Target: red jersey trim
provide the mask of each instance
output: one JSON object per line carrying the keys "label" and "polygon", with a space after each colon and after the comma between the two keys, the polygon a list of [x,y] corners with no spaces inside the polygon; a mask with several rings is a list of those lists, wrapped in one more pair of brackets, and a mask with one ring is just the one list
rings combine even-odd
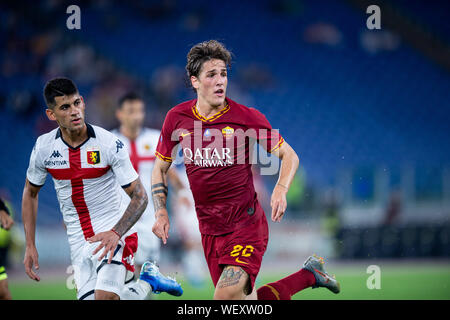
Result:
{"label": "red jersey trim", "polygon": [[270,153],[272,153],[280,148],[284,142],[284,140],[281,136],[281,138],[278,142],[269,152]]}
{"label": "red jersey trim", "polygon": [[170,162],[172,162],[172,158],[171,157],[167,157],[163,155],[157,151],[155,151],[155,153],[156,157],[157,157],[162,160],[168,162],[172,163]]}
{"label": "red jersey trim", "polygon": [[195,104],[192,108],[193,113],[196,118],[204,122],[211,122],[215,120],[230,110],[230,107],[228,103],[227,103],[225,107],[220,111],[213,115],[207,118],[204,118],[206,117],[200,115]]}

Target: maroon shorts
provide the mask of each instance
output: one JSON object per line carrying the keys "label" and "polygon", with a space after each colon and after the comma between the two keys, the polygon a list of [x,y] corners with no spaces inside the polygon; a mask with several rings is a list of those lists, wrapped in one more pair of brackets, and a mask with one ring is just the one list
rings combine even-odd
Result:
{"label": "maroon shorts", "polygon": [[239,229],[233,232],[222,235],[206,235],[202,234],[202,243],[205,256],[214,285],[215,287],[222,273],[224,267],[227,265],[239,266],[249,275],[251,283],[251,290],[252,290],[262,262],[262,259],[267,247],[269,233],[267,220],[263,211],[261,217],[252,224],[248,226]]}

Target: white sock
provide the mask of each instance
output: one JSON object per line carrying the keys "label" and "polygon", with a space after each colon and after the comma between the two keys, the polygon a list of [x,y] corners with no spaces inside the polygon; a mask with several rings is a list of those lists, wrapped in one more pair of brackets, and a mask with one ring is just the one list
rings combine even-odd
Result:
{"label": "white sock", "polygon": [[147,295],[152,292],[152,287],[146,282],[142,280],[138,279],[137,281],[133,281],[125,285],[120,296],[121,300],[142,300],[146,299]]}

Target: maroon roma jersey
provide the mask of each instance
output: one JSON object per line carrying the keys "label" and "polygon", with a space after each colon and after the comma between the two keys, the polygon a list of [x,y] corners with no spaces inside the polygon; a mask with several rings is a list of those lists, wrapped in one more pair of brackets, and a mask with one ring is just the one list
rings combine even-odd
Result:
{"label": "maroon roma jersey", "polygon": [[250,226],[259,217],[264,214],[257,200],[251,169],[251,157],[253,143],[257,142],[270,152],[277,150],[282,144],[284,140],[271,126],[263,114],[255,109],[244,106],[226,98],[225,107],[215,114],[207,118],[200,115],[196,106],[197,99],[178,104],[168,112],[165,119],[156,151],[156,156],[165,161],[171,162],[175,159],[179,143],[181,146],[189,182],[193,194],[201,234],[218,235],[229,233],[246,226]]}

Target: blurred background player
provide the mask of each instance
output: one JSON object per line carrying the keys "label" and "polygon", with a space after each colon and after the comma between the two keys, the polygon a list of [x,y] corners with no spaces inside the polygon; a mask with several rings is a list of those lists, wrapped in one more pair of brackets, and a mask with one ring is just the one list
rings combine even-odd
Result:
{"label": "blurred background player", "polygon": [[[177,197],[170,197],[170,204],[174,218],[175,227],[183,246],[181,261],[183,273],[190,284],[196,287],[202,287],[205,283],[205,276],[208,272],[207,266],[204,261],[202,248],[201,237],[197,215],[195,211],[194,200],[190,189],[182,189]],[[181,158],[174,166],[169,169],[168,173],[169,181],[173,182],[178,181],[189,188],[189,182],[184,164]],[[177,180],[172,177],[176,171]]]}
{"label": "blurred background player", "polygon": [[7,263],[7,258],[9,243],[9,231],[13,225],[14,221],[10,214],[10,211],[3,200],[0,197],[0,300],[11,300],[11,295],[9,291],[8,284],[7,275],[5,267]]}
{"label": "blurred background player", "polygon": [[[116,116],[120,124],[120,127],[111,131],[127,146],[132,165],[139,175],[142,183],[148,195],[151,195],[151,174],[155,159],[155,152],[160,134],[160,130],[144,127],[143,124],[146,117],[144,99],[136,93],[130,91],[120,98],[116,112]],[[135,225],[136,230],[138,234],[139,244],[135,257],[136,273],[140,270],[141,266],[148,260],[158,263],[160,260],[160,254],[161,240],[152,233],[151,229],[155,221],[153,205],[150,202],[142,215]],[[189,201],[190,192],[180,180],[175,169],[170,170],[169,179],[176,192],[174,204],[183,203],[183,211],[192,210],[193,201]],[[123,198],[128,200],[123,190]]]}
{"label": "blurred background player", "polygon": [[[143,127],[145,116],[145,107],[143,99],[135,93],[129,92],[120,98],[116,113],[116,117],[120,123],[120,127],[111,131],[127,146],[132,165],[141,178],[141,181],[148,195],[150,195],[150,186],[151,172],[155,157],[154,153],[159,135],[159,130]],[[146,260],[158,262],[160,258],[160,240],[150,232],[154,220],[152,207],[150,202],[135,226],[139,240],[139,245],[135,257],[136,273]]]}

